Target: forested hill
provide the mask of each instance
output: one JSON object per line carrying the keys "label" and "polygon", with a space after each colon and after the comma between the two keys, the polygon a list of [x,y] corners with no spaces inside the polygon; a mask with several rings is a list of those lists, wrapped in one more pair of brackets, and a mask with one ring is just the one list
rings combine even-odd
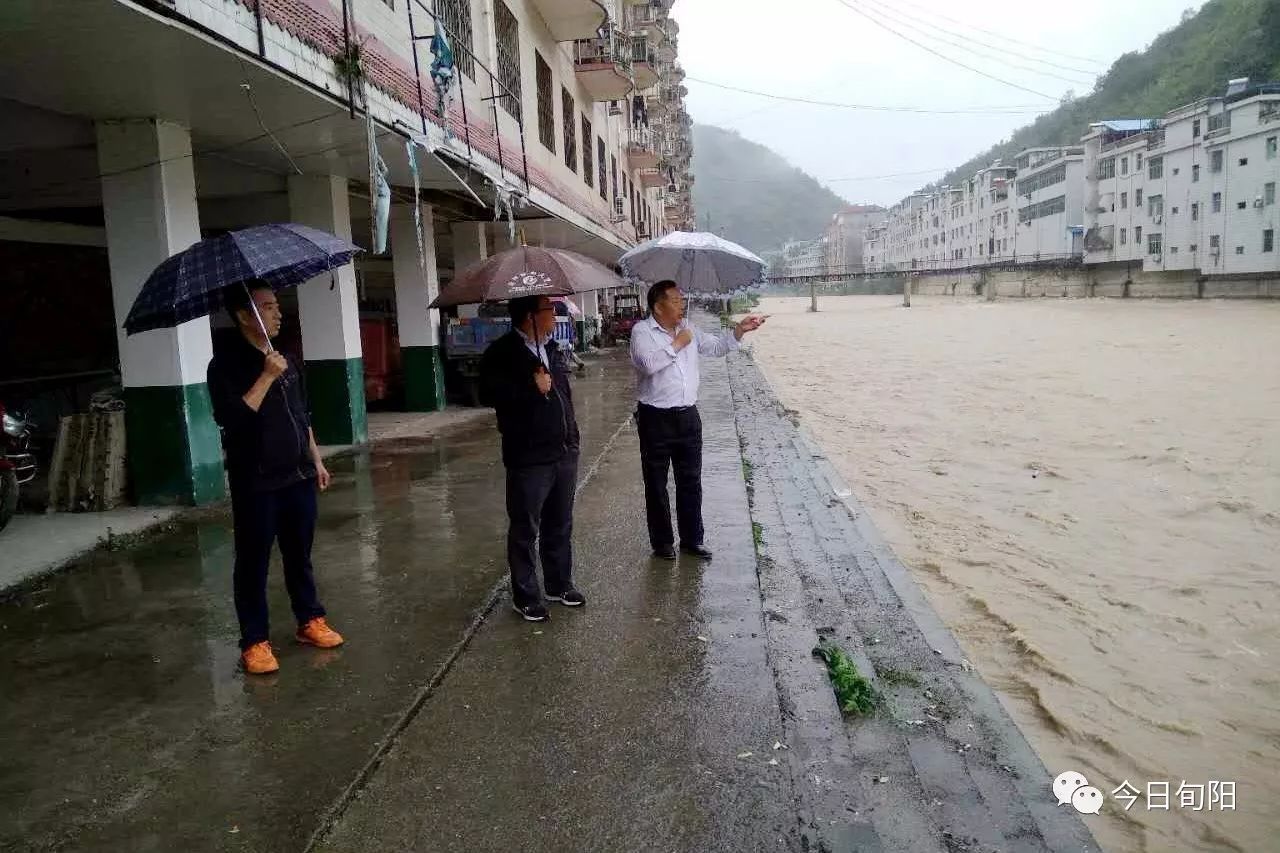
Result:
{"label": "forested hill", "polygon": [[1077,143],[1091,122],[1112,118],[1157,118],[1175,108],[1211,95],[1224,93],[1228,78],[1249,77],[1254,82],[1280,82],[1280,0],[1211,0],[1197,12],[1188,11],[1179,25],[1159,36],[1147,50],[1124,54],[1114,63],[1091,94],[1070,101],[1015,132],[1011,138],[972,158],[940,179],[943,185],[964,180],[996,159],[1008,159],[1024,148]]}

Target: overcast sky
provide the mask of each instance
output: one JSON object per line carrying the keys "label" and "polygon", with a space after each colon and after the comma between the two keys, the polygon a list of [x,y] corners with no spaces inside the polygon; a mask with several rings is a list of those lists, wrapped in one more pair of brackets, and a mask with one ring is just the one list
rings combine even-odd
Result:
{"label": "overcast sky", "polygon": [[[1081,96],[1092,89],[1093,78],[1124,52],[1145,48],[1158,34],[1176,25],[1187,7],[1199,8],[1199,0],[1077,0],[1071,3],[1032,3],[1016,0],[677,0],[672,11],[681,26],[679,55],[688,75],[688,107],[695,121],[736,129],[749,139],[765,144],[851,201],[889,204],[1004,138],[1071,89]],[[698,79],[785,96],[838,102],[932,109],[1012,109],[1026,112],[985,115],[940,115],[852,110],[780,102],[711,87]],[[1023,89],[990,79],[937,57],[872,22],[849,7],[854,6],[917,42]],[[863,178],[892,174],[898,177],[867,180]]]}

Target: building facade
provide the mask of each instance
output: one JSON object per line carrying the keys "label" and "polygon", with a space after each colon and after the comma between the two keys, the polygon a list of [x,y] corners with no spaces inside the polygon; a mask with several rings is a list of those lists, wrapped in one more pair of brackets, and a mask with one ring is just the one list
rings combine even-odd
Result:
{"label": "building facade", "polygon": [[1232,82],[1224,96],[1206,99],[1171,112],[1162,119],[1130,122],[1099,122],[1085,138],[1088,209],[1085,263],[1139,265],[1145,271],[1195,271],[1205,276],[1280,272],[1275,239],[1277,227],[1277,185],[1280,181],[1280,85],[1251,86],[1241,80]]}
{"label": "building facade", "polygon": [[[52,395],[84,400],[97,386],[123,386],[131,492],[142,503],[206,503],[222,496],[221,451],[204,381],[211,350],[210,319],[126,338],[120,324],[153,267],[203,237],[267,222],[296,221],[348,237],[366,250],[356,263],[282,296],[296,323],[290,344],[306,366],[318,439],[329,444],[361,443],[367,437],[366,404],[393,373],[403,408],[430,411],[446,402],[440,313],[426,307],[458,269],[520,242],[576,250],[609,264],[637,241],[692,221],[688,197],[690,137],[669,0],[50,0],[16,4],[5,12],[4,99],[0,101],[0,240],[8,281],[0,308],[16,330],[4,338],[6,370],[18,371],[26,400]],[[40,333],[69,309],[75,310],[76,341]],[[593,294],[582,305],[589,316],[598,312]]]}
{"label": "building facade", "polygon": [[832,274],[863,269],[866,263],[864,245],[867,230],[881,221],[886,213],[885,209],[877,205],[851,205],[833,215],[831,223],[824,234],[826,255],[825,262],[827,272]]}
{"label": "building facade", "polygon": [[947,270],[995,265],[1061,262],[1138,265],[1146,272],[1196,271],[1205,276],[1266,274],[1280,271],[1276,246],[1276,189],[1280,179],[1277,138],[1280,133],[1280,84],[1250,85],[1248,80],[1234,80],[1223,96],[1206,99],[1172,111],[1162,118],[1100,121],[1090,126],[1080,145],[1023,150],[1011,164],[997,162],[961,184],[912,195],[892,207],[884,220],[868,231],[868,271]]}

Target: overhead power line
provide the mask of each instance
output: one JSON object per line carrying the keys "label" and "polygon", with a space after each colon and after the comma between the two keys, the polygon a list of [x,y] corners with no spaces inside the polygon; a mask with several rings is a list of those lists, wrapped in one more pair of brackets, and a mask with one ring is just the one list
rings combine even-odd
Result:
{"label": "overhead power line", "polygon": [[1052,107],[1048,104],[1042,105],[1021,105],[940,109],[895,105],[873,105],[828,101],[797,96],[788,96],[754,90],[694,77],[686,77],[688,81],[716,88],[780,101],[854,110],[938,114],[989,115],[1018,115],[1043,113]]}
{"label": "overhead power line", "polygon": [[[878,14],[925,37],[957,48],[977,56],[996,61],[1012,68],[1078,85],[1091,83],[1093,79],[1081,79],[1077,77],[1065,77],[1055,72],[1033,67],[1010,61],[1005,55],[1016,56],[1068,71],[1086,75],[1090,78],[1097,77],[1096,72],[1084,69],[1071,68],[1024,55],[1002,45],[994,45],[969,36],[965,36],[884,5],[874,0],[862,0]],[[970,45],[980,45],[1001,52],[994,54]],[[936,30],[946,35],[935,35],[927,30]],[[965,40],[961,41],[945,36],[955,36]]]}
{"label": "overhead power line", "polygon": [[1106,67],[1107,63],[1092,57],[1079,56],[1054,50],[995,31],[983,28],[970,23],[958,20],[906,0],[896,0],[901,5],[909,6],[945,21],[1010,42],[1024,46],[1046,54],[1096,65],[1101,69]]}
{"label": "overhead power line", "polygon": [[1056,100],[1055,96],[1029,88],[974,67],[944,54],[894,29],[846,0],[835,0],[840,4],[890,33],[949,63],[1010,87],[1047,99]]}

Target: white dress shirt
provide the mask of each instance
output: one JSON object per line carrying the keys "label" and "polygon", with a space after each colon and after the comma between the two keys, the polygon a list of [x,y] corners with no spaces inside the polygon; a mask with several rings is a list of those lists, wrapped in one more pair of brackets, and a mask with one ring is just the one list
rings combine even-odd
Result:
{"label": "white dress shirt", "polygon": [[632,330],[630,348],[631,358],[637,374],[637,398],[641,404],[664,409],[691,406],[697,403],[700,376],[699,371],[699,356],[721,357],[739,348],[739,342],[731,329],[716,336],[703,332],[683,321],[675,332],[688,328],[694,334],[694,342],[678,351],[674,347],[675,334],[667,332],[654,317],[636,323]]}

